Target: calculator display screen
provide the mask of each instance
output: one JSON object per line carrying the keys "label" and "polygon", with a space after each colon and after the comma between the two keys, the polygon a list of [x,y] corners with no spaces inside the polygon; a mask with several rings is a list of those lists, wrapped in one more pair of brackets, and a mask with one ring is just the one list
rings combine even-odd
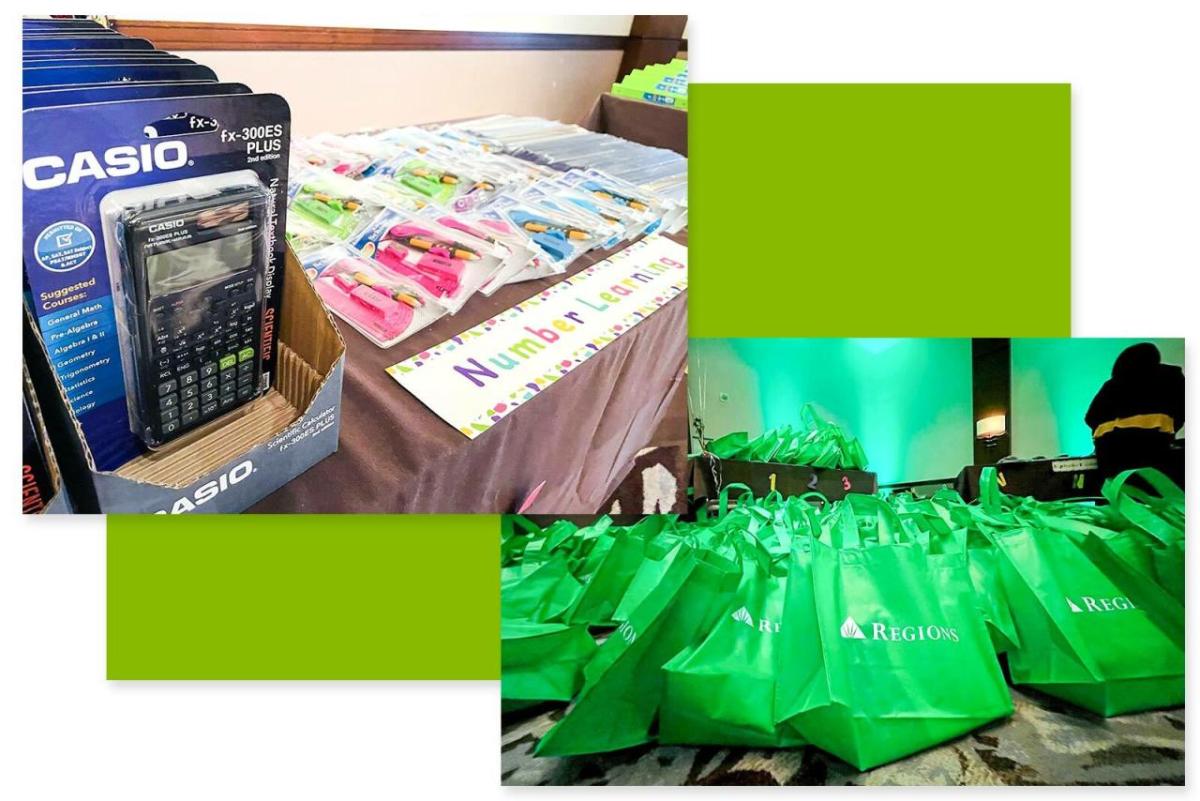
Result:
{"label": "calculator display screen", "polygon": [[148,287],[150,297],[157,297],[192,287],[248,268],[253,260],[253,232],[245,232],[149,256],[145,259]]}

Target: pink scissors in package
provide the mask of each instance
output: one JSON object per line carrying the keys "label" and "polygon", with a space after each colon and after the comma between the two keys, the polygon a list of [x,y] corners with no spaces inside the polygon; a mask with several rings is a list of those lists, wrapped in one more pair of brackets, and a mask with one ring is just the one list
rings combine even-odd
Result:
{"label": "pink scissors in package", "polygon": [[324,270],[315,282],[318,293],[330,308],[349,321],[361,327],[371,336],[385,342],[398,338],[412,323],[415,309],[425,304],[413,293],[392,287],[378,280],[365,270],[360,262],[347,258],[337,262]]}
{"label": "pink scissors in package", "polygon": [[394,225],[379,243],[374,257],[376,261],[389,270],[412,279],[436,296],[453,297],[461,287],[465,262],[481,259],[481,253],[459,242],[447,241],[428,229],[411,223]]}

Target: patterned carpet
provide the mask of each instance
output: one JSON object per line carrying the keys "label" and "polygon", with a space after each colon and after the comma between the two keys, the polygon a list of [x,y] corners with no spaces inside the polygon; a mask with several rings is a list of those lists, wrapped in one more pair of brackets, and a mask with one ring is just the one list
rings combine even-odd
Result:
{"label": "patterned carpet", "polygon": [[772,751],[736,749],[645,746],[608,754],[567,758],[534,758],[531,753],[536,741],[563,715],[563,705],[504,715],[502,730],[502,782],[507,785],[1138,785],[1184,784],[1184,708],[1103,719],[1039,694],[1014,690],[1015,715],[957,740],[864,773],[812,747]]}

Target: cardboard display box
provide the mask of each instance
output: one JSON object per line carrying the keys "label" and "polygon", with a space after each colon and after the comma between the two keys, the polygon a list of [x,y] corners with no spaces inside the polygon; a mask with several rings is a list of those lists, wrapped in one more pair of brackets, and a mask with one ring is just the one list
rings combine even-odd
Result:
{"label": "cardboard display box", "polygon": [[[22,366],[23,379],[28,411],[28,423],[32,428],[31,434],[37,441],[45,473],[44,480],[36,477],[41,469],[30,463],[32,459],[27,456],[23,468],[23,512],[36,514],[70,513],[72,509],[70,500],[64,484],[47,430],[44,418],[27,366]],[[42,485],[49,482],[48,490],[43,490]]]}
{"label": "cardboard display box", "polygon": [[729,460],[703,455],[693,460],[693,485],[697,499],[717,499],[721,488],[733,484],[745,484],[753,490],[755,497],[760,498],[775,490],[786,497],[797,496],[816,491],[831,501],[840,499],[851,493],[874,494],[878,489],[877,474],[870,472],[851,470],[816,468],[788,464]]}
{"label": "cardboard display box", "polygon": [[133,513],[240,512],[336,451],[340,424],[340,400],[345,361],[345,343],[289,247],[285,258],[276,368],[269,392],[197,437],[186,436],[159,451],[143,454],[114,471],[98,471],[60,382],[50,368],[44,344],[32,325],[26,325],[27,359],[36,366],[30,368],[42,407],[52,407],[47,426],[77,512]]}
{"label": "cardboard display box", "polygon": [[686,157],[688,153],[687,112],[666,106],[615,96],[609,92],[599,96],[591,111],[581,123],[583,127],[596,132],[609,134],[644,145],[668,149]]}

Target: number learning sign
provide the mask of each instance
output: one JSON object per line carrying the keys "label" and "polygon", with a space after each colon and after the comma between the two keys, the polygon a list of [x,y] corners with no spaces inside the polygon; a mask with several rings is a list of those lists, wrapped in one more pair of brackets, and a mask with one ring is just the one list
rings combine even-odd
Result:
{"label": "number learning sign", "polygon": [[476,437],[531,400],[687,289],[687,247],[658,236],[647,238],[433,348],[387,368],[390,375],[429,408],[469,438]]}

